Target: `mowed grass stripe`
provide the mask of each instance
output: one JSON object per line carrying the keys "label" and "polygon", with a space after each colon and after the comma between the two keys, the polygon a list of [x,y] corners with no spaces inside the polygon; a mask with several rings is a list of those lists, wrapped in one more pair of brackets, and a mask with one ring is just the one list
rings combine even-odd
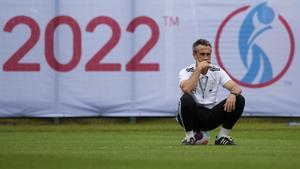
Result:
{"label": "mowed grass stripe", "polygon": [[116,169],[125,168],[135,169],[148,168],[180,169],[185,168],[203,168],[207,169],[218,168],[247,168],[266,169],[297,168],[300,164],[300,126],[288,126],[284,123],[239,123],[234,130],[232,134],[239,146],[215,146],[213,143],[218,130],[210,132],[211,138],[208,146],[181,146],[180,142],[184,135],[181,128],[174,122],[166,122],[166,123],[154,122],[150,123],[124,124],[115,124],[69,125],[42,125],[0,126],[0,169],[14,169],[18,168],[27,169],[60,169],[58,168],[71,169],[95,169],[101,168],[105,169],[116,168]]}

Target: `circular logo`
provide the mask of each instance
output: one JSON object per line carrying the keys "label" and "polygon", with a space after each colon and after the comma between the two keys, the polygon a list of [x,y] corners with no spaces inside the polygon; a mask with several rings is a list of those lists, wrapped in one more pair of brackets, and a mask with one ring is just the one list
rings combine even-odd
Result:
{"label": "circular logo", "polygon": [[221,68],[223,68],[234,81],[242,86],[253,88],[259,88],[268,86],[279,80],[287,71],[291,64],[294,56],[295,46],[294,35],[287,21],[280,15],[276,16],[274,10],[266,4],[268,2],[264,2],[254,7],[245,6],[238,9],[229,14],[222,22],[217,32],[215,43],[215,52],[217,61]]}

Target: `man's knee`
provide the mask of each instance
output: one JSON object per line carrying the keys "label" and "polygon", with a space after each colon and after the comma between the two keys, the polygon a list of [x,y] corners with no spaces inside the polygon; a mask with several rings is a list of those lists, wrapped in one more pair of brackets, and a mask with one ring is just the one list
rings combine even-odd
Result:
{"label": "man's knee", "polygon": [[185,95],[182,95],[181,99],[180,97],[181,105],[187,106],[191,105],[195,103],[195,101],[192,95],[188,94],[183,94]]}
{"label": "man's knee", "polygon": [[242,95],[238,95],[240,96],[237,96],[236,101],[238,105],[238,106],[243,107],[245,106],[245,99]]}
{"label": "man's knee", "polygon": [[241,115],[243,112],[245,105],[245,99],[242,95],[238,95],[240,96],[237,96],[236,101],[236,106],[237,112]]}

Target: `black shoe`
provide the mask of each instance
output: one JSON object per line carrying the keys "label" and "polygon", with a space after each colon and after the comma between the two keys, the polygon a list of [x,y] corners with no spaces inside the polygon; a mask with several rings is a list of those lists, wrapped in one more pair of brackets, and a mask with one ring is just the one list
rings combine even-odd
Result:
{"label": "black shoe", "polygon": [[182,141],[182,144],[185,145],[194,145],[196,140],[194,137],[190,137],[190,138],[187,139],[187,138]]}
{"label": "black shoe", "polygon": [[215,145],[236,145],[233,139],[234,138],[229,137],[231,136],[225,136],[227,137],[224,136],[222,137],[221,137],[217,139],[217,138],[216,136]]}

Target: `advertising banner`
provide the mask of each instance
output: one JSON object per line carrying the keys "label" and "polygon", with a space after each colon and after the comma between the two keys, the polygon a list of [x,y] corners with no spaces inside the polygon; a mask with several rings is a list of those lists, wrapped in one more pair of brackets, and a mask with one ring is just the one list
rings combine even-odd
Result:
{"label": "advertising banner", "polygon": [[[0,117],[75,117],[100,116],[123,117],[131,116],[156,117],[160,116],[169,117],[175,116],[177,112],[178,101],[181,95],[178,76],[179,70],[194,62],[192,54],[192,43],[201,37],[208,40],[213,44],[212,62],[225,70],[233,80],[241,86],[246,102],[244,116],[277,116],[300,117],[300,111],[298,107],[300,103],[300,78],[297,74],[300,70],[297,65],[300,64],[298,47],[300,34],[300,21],[297,15],[300,4],[297,0],[283,1],[237,1],[231,0],[227,1],[203,0],[194,1],[170,0],[85,0],[0,0]],[[219,88],[219,100],[225,99],[229,92]]]}

